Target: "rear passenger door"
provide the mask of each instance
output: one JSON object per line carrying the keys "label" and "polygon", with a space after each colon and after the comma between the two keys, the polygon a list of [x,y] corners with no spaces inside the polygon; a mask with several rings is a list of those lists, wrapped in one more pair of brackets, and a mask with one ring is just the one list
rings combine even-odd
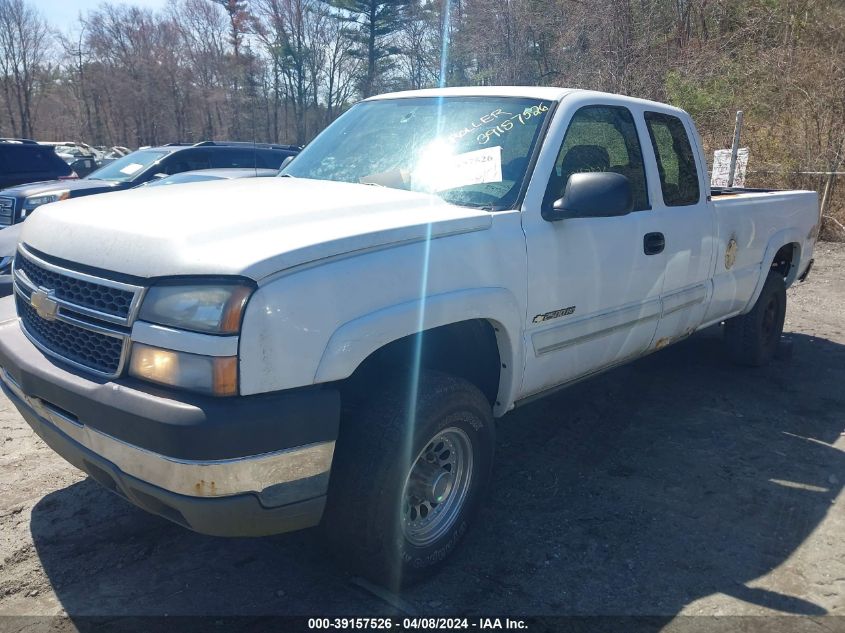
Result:
{"label": "rear passenger door", "polygon": [[[530,395],[644,353],[652,341],[660,313],[660,301],[665,263],[662,248],[646,248],[648,236],[658,231],[656,218],[652,215],[642,149],[645,140],[630,109],[622,103],[591,104],[578,107],[578,99],[566,99],[572,114],[560,113],[547,138],[522,213],[528,253],[528,274],[526,350],[533,358],[527,360],[522,395]],[[571,174],[588,171],[611,171],[626,175],[632,187],[635,211],[622,217],[576,218],[552,222],[542,219],[540,210],[562,196]],[[548,153],[552,145],[558,149],[549,175]],[[536,187],[541,182],[545,190],[539,201]]]}
{"label": "rear passenger door", "polygon": [[662,312],[655,339],[655,347],[660,347],[690,334],[702,323],[712,290],[710,284],[715,220],[711,206],[707,203],[703,171],[699,165],[696,139],[688,117],[678,116],[678,112],[658,112],[646,108],[642,114],[648,135],[647,153],[653,154],[653,160],[648,160],[652,173],[652,201],[653,212],[665,237],[666,265],[662,295]]}

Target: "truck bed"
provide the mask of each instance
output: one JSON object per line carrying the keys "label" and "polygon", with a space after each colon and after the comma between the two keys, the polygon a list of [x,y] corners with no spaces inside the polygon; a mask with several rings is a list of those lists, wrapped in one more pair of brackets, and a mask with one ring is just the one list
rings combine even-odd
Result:
{"label": "truck bed", "polygon": [[711,187],[711,197],[733,195],[747,193],[773,193],[786,190],[762,188],[732,187]]}
{"label": "truck bed", "polygon": [[708,317],[737,314],[745,310],[755,298],[760,284],[766,278],[760,268],[773,260],[772,244],[793,244],[792,269],[785,275],[788,286],[805,270],[811,258],[818,222],[818,193],[811,191],[791,191],[734,188],[729,190],[715,189],[711,192],[715,218],[716,245],[714,267],[714,296],[708,310]]}

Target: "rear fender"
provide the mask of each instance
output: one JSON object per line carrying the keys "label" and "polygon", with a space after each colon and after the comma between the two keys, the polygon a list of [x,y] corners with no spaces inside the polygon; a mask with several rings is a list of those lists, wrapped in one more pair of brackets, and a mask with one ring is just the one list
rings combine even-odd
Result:
{"label": "rear fender", "polygon": [[787,287],[792,284],[799,274],[802,251],[802,245],[805,238],[797,228],[787,228],[773,235],[770,239],[764,253],[760,266],[760,274],[752,296],[742,312],[744,314],[751,310],[759,297],[769,273],[770,267],[778,251],[785,245],[794,244],[795,250],[790,271],[785,280]]}

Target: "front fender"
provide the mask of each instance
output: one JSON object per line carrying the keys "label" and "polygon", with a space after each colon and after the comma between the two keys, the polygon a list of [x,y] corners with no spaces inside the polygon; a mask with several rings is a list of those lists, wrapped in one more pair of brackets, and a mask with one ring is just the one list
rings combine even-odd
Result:
{"label": "front fender", "polygon": [[321,358],[315,377],[315,383],[329,382],[348,378],[362,362],[374,352],[389,343],[424,330],[472,319],[486,319],[494,326],[502,365],[495,414],[501,415],[511,408],[522,378],[523,356],[519,334],[521,319],[518,303],[511,292],[503,288],[480,288],[447,292],[382,308],[349,321],[337,329],[330,338]]}

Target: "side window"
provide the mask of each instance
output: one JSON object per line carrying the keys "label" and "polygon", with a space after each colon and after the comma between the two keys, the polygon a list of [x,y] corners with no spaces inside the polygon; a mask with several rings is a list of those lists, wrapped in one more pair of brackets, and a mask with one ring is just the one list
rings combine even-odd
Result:
{"label": "side window", "polygon": [[208,152],[199,150],[183,150],[175,153],[168,158],[162,167],[164,172],[171,175],[188,171],[207,169],[211,167],[209,159]]}
{"label": "side window", "polygon": [[215,168],[252,168],[256,166],[263,167],[261,160],[257,156],[257,152],[252,149],[225,149],[214,152],[212,159]]}
{"label": "side window", "polygon": [[694,155],[685,129],[681,120],[674,116],[660,113],[646,112],[645,119],[656,157],[664,203],[668,206],[681,206],[695,204],[700,200],[699,180]]}
{"label": "side window", "polygon": [[615,172],[627,177],[631,185],[635,210],[650,209],[640,143],[632,115],[627,108],[616,106],[586,106],[576,112],[568,128],[544,197],[544,204],[548,205],[562,197],[570,176],[575,173],[588,172]]}
{"label": "side window", "polygon": [[259,152],[259,156],[261,159],[259,162],[259,167],[262,167],[261,163],[263,160],[263,168],[279,169],[282,163],[289,154],[288,152],[276,150],[268,150],[270,151]]}

